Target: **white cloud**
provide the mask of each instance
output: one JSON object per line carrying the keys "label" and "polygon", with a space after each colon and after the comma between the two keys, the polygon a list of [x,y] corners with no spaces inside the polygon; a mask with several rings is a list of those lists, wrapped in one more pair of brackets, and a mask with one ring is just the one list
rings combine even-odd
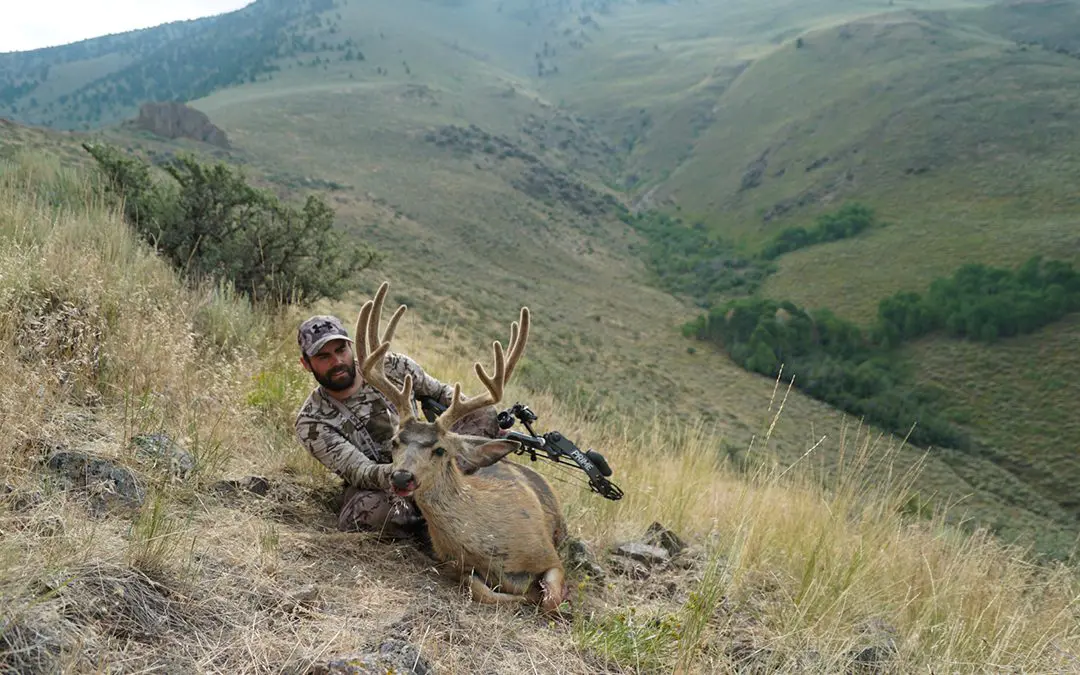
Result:
{"label": "white cloud", "polygon": [[0,13],[0,52],[21,51],[74,42],[92,37],[150,27],[173,21],[197,18],[234,10],[250,4],[251,0],[8,0]]}

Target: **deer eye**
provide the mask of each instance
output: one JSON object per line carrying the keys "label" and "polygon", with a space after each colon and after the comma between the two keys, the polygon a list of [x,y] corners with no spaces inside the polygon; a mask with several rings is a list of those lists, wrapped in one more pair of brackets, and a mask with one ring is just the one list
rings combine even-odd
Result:
{"label": "deer eye", "polygon": [[433,455],[442,457],[441,456],[445,455],[445,450],[442,446],[438,446],[433,449]]}

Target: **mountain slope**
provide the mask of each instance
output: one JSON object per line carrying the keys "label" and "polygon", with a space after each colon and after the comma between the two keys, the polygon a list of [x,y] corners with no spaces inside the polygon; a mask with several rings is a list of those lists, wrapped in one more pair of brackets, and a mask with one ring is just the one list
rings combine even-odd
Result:
{"label": "mountain slope", "polygon": [[[294,329],[305,308],[266,314],[221,287],[188,285],[133,232],[87,173],[60,166],[56,154],[39,150],[0,160],[0,352],[0,402],[5,432],[0,437],[0,671],[14,673],[97,672],[106,662],[130,671],[261,673],[349,671],[466,673],[543,671],[575,674],[743,671],[829,673],[887,668],[902,672],[951,671],[985,663],[1025,672],[1063,672],[1080,649],[1076,571],[1061,565],[1037,565],[983,533],[968,536],[941,522],[910,517],[901,508],[907,476],[879,477],[869,467],[890,464],[889,452],[864,435],[829,440],[827,453],[845,455],[845,469],[833,490],[822,487],[810,466],[768,466],[748,476],[718,464],[710,430],[651,415],[592,417],[569,403],[522,386],[519,369],[507,394],[526,398],[543,417],[537,430],[556,429],[603,448],[627,494],[619,503],[604,500],[544,461],[530,465],[549,477],[562,502],[578,554],[567,553],[574,607],[557,620],[522,609],[475,604],[412,543],[336,529],[341,482],[294,442],[294,408],[314,384],[296,361]],[[443,381],[475,382],[469,363],[489,347],[432,338],[424,317],[408,313],[393,341]],[[674,529],[659,540],[677,555],[665,563],[647,566],[608,552],[625,540],[638,540],[656,521]],[[32,144],[47,133],[5,126],[5,137]],[[518,369],[533,360],[531,344]]]}
{"label": "mountain slope", "polygon": [[[716,350],[687,345],[677,331],[698,309],[652,286],[652,273],[639,257],[643,237],[619,219],[628,207],[675,209],[750,253],[782,229],[854,198],[874,206],[889,225],[851,239],[784,255],[762,292],[865,321],[885,294],[924,286],[966,260],[1010,265],[1038,252],[1060,255],[1075,245],[1072,192],[1076,61],[1061,53],[1017,45],[986,22],[985,2],[910,2],[885,15],[880,2],[770,2],[686,3],[495,1],[304,4],[261,1],[237,14],[0,59],[0,74],[21,82],[53,62],[33,108],[28,90],[13,95],[18,119],[37,124],[91,126],[131,116],[138,101],[132,89],[183,96],[228,133],[234,148],[224,155],[285,192],[327,189],[344,227],[390,253],[385,269],[407,302],[438,330],[477,340],[501,328],[506,309],[527,302],[539,318],[531,380],[585,405],[616,404],[631,410],[668,410],[680,420],[716,422],[724,435],[716,450],[737,457],[769,419],[774,382],[745,372]],[[1017,495],[1041,495],[1038,473],[1019,479],[986,457],[967,457],[935,448],[919,489],[924,493],[972,495],[965,503],[983,523],[1010,514],[999,532],[1037,538],[1041,549],[1068,550],[1079,528],[1054,498],[1017,502]],[[782,458],[793,462],[821,438],[842,435],[843,415],[794,392],[773,435]],[[178,147],[124,127],[99,133],[135,150],[166,154]],[[978,381],[986,368],[923,359],[945,383]],[[992,413],[964,403],[959,410],[997,447],[1005,438]],[[1033,437],[1023,456],[1053,455]],[[100,110],[72,96],[77,90],[100,98]],[[228,51],[221,36],[231,32],[244,57]],[[907,449],[902,461],[914,464],[922,450]],[[329,308],[347,315],[356,309],[342,302]]]}
{"label": "mountain slope", "polygon": [[[653,199],[675,201],[684,213],[698,214],[715,232],[744,244],[751,251],[791,225],[808,225],[810,218],[851,198],[874,207],[888,223],[852,238],[783,255],[761,289],[764,295],[813,308],[823,307],[868,326],[880,301],[899,291],[921,291],[969,261],[1012,268],[1036,254],[1076,264],[1080,261],[1080,235],[1075,180],[1078,174],[1080,61],[1067,55],[1000,39],[936,13],[898,13],[856,21],[803,35],[800,41],[753,63],[719,96],[713,121],[679,169],[653,192]],[[1072,494],[1080,469],[1072,451],[1080,441],[1075,424],[1077,387],[1050,374],[1076,368],[1074,350],[1060,348],[1076,335],[1070,324],[1061,322],[1027,337],[984,347],[933,336],[905,351],[925,382],[935,383],[950,402],[949,414],[998,456],[991,469],[988,457],[963,457],[942,449],[959,472],[1009,501],[1044,512],[1075,533],[1078,513]],[[972,11],[955,16],[986,16]],[[1041,485],[1032,492],[1020,485]]]}

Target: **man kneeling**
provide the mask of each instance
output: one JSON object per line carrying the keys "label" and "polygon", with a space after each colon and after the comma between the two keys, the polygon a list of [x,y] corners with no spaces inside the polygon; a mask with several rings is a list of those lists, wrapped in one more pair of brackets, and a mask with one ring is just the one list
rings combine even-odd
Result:
{"label": "man kneeling", "polygon": [[[392,538],[416,537],[426,541],[426,524],[412,499],[395,497],[390,491],[391,455],[390,442],[397,427],[399,414],[386,398],[358,375],[352,339],[340,320],[335,316],[318,315],[305,320],[298,329],[301,365],[313,375],[319,386],[312,391],[298,413],[295,424],[298,440],[315,458],[345,481],[343,503],[338,516],[338,529],[344,531],[371,530]],[[412,374],[414,396],[432,398],[447,406],[452,400],[453,388],[428,375],[416,362],[404,354],[387,352],[385,359],[385,374],[394,384],[400,386],[406,374]],[[489,406],[458,422],[453,428],[455,432],[492,437],[500,435],[495,409]]]}

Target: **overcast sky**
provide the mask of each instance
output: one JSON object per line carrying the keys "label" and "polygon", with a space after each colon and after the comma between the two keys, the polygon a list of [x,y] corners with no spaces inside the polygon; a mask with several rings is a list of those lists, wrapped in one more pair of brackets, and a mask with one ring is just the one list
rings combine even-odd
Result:
{"label": "overcast sky", "polygon": [[20,51],[74,42],[92,37],[150,27],[173,21],[196,18],[230,11],[250,4],[253,0],[4,0],[0,16],[0,52]]}

